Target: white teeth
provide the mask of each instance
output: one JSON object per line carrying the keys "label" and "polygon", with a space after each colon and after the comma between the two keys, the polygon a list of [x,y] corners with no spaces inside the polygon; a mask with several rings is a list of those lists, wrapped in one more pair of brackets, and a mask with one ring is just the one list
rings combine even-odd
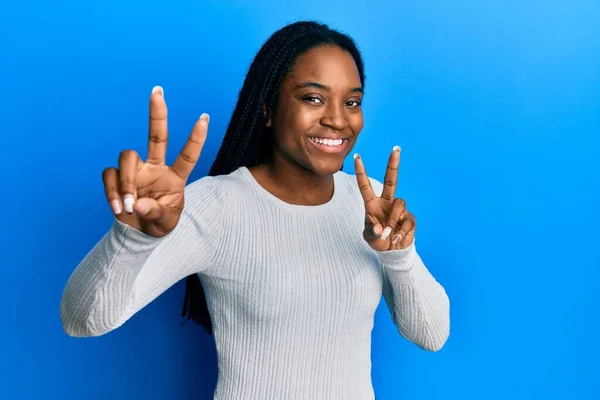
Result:
{"label": "white teeth", "polygon": [[338,146],[342,145],[343,141],[343,139],[332,139],[314,138],[310,138],[312,141],[323,145],[330,146],[335,147],[333,146]]}

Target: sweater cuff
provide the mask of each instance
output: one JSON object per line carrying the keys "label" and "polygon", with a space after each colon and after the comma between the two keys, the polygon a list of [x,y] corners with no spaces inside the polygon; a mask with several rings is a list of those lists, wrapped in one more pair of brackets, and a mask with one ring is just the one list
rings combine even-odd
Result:
{"label": "sweater cuff", "polygon": [[413,242],[407,249],[381,251],[377,252],[383,267],[386,268],[398,271],[409,271],[413,268],[414,264],[415,258],[417,254],[414,239]]}
{"label": "sweater cuff", "polygon": [[156,247],[168,235],[159,238],[148,235],[139,230],[132,227],[122,222],[115,218],[113,223],[112,230],[113,237],[126,248],[141,251],[152,249]]}

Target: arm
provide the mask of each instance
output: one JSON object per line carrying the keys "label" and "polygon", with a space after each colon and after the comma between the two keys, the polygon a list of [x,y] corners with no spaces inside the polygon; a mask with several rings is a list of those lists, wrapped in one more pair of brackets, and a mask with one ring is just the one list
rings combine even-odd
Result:
{"label": "arm", "polygon": [[384,280],[383,285],[383,295],[392,316],[393,321],[401,335],[425,350],[434,351],[440,350],[448,339],[450,328],[449,299],[443,287],[439,284],[428,270],[417,252],[414,242],[408,248],[401,250],[394,250],[379,252]]}
{"label": "arm", "polygon": [[115,219],[111,229],[93,248],[80,263],[70,277],[63,292],[60,311],[63,327],[67,334],[77,337],[99,336],[117,328],[178,281],[189,275],[204,271],[214,263],[218,248],[224,213],[223,207],[225,194],[221,183],[212,177],[205,177],[187,186],[185,190],[185,206],[179,222],[173,231],[161,238],[151,237]]}
{"label": "arm", "polygon": [[[432,351],[439,351],[448,339],[450,328],[449,299],[444,289],[436,280],[428,270],[417,252],[414,240],[406,249],[397,250],[377,251],[381,263],[383,279],[383,294],[395,324],[402,336],[424,349]],[[379,196],[383,190],[383,185],[377,180],[370,178],[371,185],[375,193]]]}

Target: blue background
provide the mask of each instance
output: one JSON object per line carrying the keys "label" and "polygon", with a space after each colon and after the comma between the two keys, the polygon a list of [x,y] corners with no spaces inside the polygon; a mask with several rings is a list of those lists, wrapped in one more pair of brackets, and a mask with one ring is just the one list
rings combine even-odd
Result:
{"label": "blue background", "polygon": [[218,148],[247,69],[263,40],[286,23],[312,17],[352,34],[364,53],[368,78],[364,108],[366,125],[357,146],[371,175],[381,180],[389,152],[396,143],[403,147],[399,192],[419,219],[418,246],[429,268],[448,290],[452,303],[452,332],[445,348],[440,353],[425,353],[398,336],[382,301],[373,335],[373,380],[379,400],[412,399],[600,399],[600,330],[598,322],[599,235],[600,57],[600,4],[596,1],[356,1],[332,2],[306,0],[285,5],[279,1],[75,1],[33,2],[4,0],[0,6],[0,116],[2,192],[2,279],[0,294],[3,306],[0,370],[0,399],[210,399],[217,375],[214,346],[210,338],[191,323],[180,328],[183,281],[177,284],[118,330],[97,339],[74,339],[63,334],[58,309],[64,284],[79,261],[109,227],[112,217],[103,197],[101,170],[116,163],[120,150],[130,147],[146,154],[147,101],[152,85],[163,85],[170,109],[170,161],[180,148],[196,118],[204,111],[211,114],[210,136],[192,180],[206,174]]}

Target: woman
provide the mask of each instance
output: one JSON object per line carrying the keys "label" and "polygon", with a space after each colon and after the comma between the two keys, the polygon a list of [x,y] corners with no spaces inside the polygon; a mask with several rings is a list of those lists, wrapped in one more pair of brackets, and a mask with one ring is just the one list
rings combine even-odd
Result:
{"label": "woman", "polygon": [[449,302],[445,291],[430,274],[417,253],[414,245],[415,218],[395,195],[400,148],[393,148],[383,184],[367,177],[361,158],[355,155],[356,177],[341,172],[343,161],[351,151],[363,126],[362,102],[364,87],[363,61],[352,39],[315,22],[298,22],[277,31],[260,49],[248,72],[222,145],[208,176],[186,185],[205,141],[209,118],[203,113],[172,167],[165,165],[167,138],[167,109],[161,87],[154,88],[150,100],[149,152],[145,162],[133,151],[122,151],[117,168],[107,168],[103,175],[107,199],[115,214],[114,225],[77,267],[66,286],[60,310],[64,328],[72,336],[98,336],[115,329],[179,280],[187,277],[184,314],[215,334],[220,372],[214,399],[360,399],[373,399],[370,354],[374,314],[383,294],[400,334],[430,352],[441,349],[449,334]]}

